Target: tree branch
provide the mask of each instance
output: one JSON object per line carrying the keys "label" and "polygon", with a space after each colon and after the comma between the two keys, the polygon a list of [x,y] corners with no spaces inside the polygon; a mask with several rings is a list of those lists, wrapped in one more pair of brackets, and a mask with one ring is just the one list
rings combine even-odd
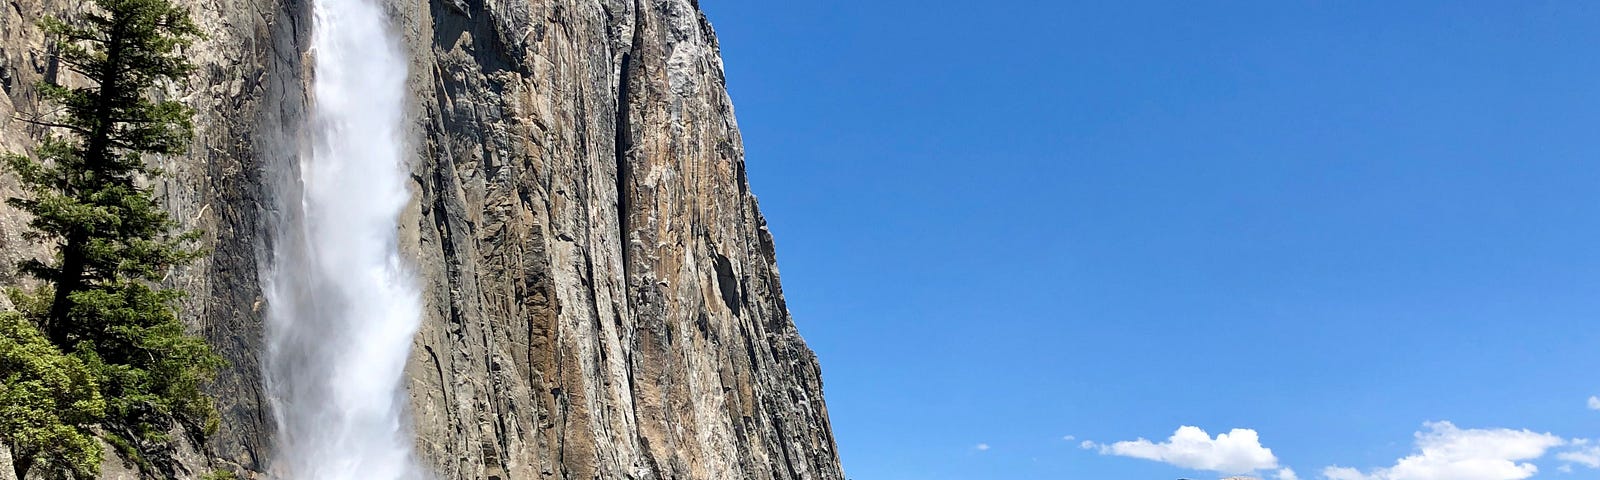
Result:
{"label": "tree branch", "polygon": [[48,127],[59,128],[63,128],[82,134],[88,133],[88,131],[81,127],[73,125],[50,122],[26,118],[19,116],[13,116],[13,120],[20,121],[34,125]]}

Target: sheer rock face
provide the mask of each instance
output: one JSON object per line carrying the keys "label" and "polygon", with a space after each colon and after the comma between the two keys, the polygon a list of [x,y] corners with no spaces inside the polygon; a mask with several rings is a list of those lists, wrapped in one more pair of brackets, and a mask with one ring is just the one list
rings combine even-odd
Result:
{"label": "sheer rock face", "polygon": [[[402,218],[402,248],[415,262],[427,308],[408,372],[419,455],[443,479],[842,479],[814,357],[801,340],[782,300],[770,234],[744,179],[743,154],[712,29],[692,0],[392,0],[388,5],[411,58],[415,201]],[[197,108],[198,137],[190,156],[159,160],[175,175],[158,186],[177,218],[205,232],[212,257],[171,277],[194,295],[185,305],[189,318],[233,363],[214,386],[224,415],[222,429],[208,445],[212,458],[186,458],[172,469],[184,479],[217,467],[261,472],[271,463],[272,419],[258,379],[262,305],[257,266],[269,249],[262,225],[272,217],[267,181],[293,164],[306,105],[308,6],[305,0],[186,0],[208,36],[192,49],[200,70],[169,92]],[[78,5],[60,0],[15,0],[0,15],[0,147],[27,149],[43,131],[8,118],[34,114],[34,82],[53,73],[32,18]],[[39,252],[18,234],[24,218],[0,206],[0,262]],[[0,177],[0,194],[14,194],[14,179]],[[0,270],[0,283],[13,281],[10,270]]]}

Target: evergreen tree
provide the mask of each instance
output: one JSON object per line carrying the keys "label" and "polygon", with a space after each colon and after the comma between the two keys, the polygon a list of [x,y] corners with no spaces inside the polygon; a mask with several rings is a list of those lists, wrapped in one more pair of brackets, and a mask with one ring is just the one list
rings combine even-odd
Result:
{"label": "evergreen tree", "polygon": [[97,471],[101,457],[100,448],[89,429],[103,418],[106,405],[99,392],[95,374],[80,356],[64,354],[47,340],[24,316],[15,312],[0,313],[0,438],[12,449],[14,470],[17,478],[23,478],[31,470],[55,477],[63,477],[68,473],[90,478]]}
{"label": "evergreen tree", "polygon": [[[199,34],[186,11],[167,0],[92,0],[93,8],[77,20],[47,19],[41,25],[56,40],[57,62],[78,76],[82,86],[41,84],[42,98],[61,107],[57,116],[35,121],[59,133],[45,138],[32,157],[12,154],[4,159],[29,194],[7,202],[32,214],[32,236],[55,244],[56,255],[50,261],[25,261],[19,268],[46,284],[31,296],[16,294],[20,305],[36,305],[21,312],[59,352],[68,352],[91,371],[104,405],[105,432],[123,437],[116,444],[163,442],[174,420],[195,432],[210,431],[216,422],[214,410],[199,386],[223,363],[201,339],[186,334],[174,308],[182,292],[158,286],[165,273],[199,256],[191,247],[194,233],[174,234],[179,225],[159,206],[145,180],[161,173],[146,163],[147,156],[182,154],[192,135],[191,110],[177,102],[156,100],[150,96],[162,83],[182,78],[194,68],[180,52]],[[15,432],[0,424],[0,439],[19,443]]]}

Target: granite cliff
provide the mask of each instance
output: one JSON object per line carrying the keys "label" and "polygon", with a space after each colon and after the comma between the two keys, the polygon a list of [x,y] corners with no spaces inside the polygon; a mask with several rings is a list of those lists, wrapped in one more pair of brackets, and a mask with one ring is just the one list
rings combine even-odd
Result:
{"label": "granite cliff", "polygon": [[[815,358],[796,332],[779,287],[772,237],[745,180],[743,155],[713,30],[693,0],[390,0],[387,5],[410,53],[414,199],[403,220],[401,243],[421,278],[427,311],[407,370],[418,452],[441,479],[842,479]],[[263,224],[275,214],[269,183],[297,157],[307,103],[309,0],[184,0],[208,36],[191,49],[199,71],[164,93],[196,108],[197,138],[188,156],[158,160],[172,175],[157,185],[174,216],[203,232],[210,257],[169,277],[194,295],[185,302],[186,315],[232,364],[213,385],[225,422],[206,446],[180,445],[172,475],[188,479],[220,467],[254,477],[270,467],[274,428],[260,381],[261,315],[260,265],[270,248]],[[37,112],[35,82],[59,75],[34,19],[82,7],[69,0],[10,0],[0,16],[0,147],[26,151],[45,132],[13,118]],[[22,237],[18,212],[0,206],[0,284],[19,281],[8,265],[41,249]],[[132,471],[111,457],[106,477],[133,478]],[[0,195],[15,194],[15,181],[0,175]]]}

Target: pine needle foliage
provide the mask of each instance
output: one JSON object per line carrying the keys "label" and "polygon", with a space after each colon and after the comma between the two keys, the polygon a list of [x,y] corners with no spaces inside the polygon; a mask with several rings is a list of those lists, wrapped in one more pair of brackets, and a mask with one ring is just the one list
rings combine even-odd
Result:
{"label": "pine needle foliage", "polygon": [[32,470],[47,477],[64,477],[70,473],[84,478],[98,470],[101,455],[100,447],[89,429],[104,418],[106,404],[99,391],[96,375],[81,356],[64,354],[20,313],[0,313],[0,430],[15,459],[13,467],[18,479]]}
{"label": "pine needle foliage", "polygon": [[[50,463],[51,472],[92,478],[100,457],[98,445],[78,442],[88,426],[96,426],[125,444],[160,444],[176,424],[197,437],[214,430],[218,417],[201,387],[223,363],[203,340],[186,333],[175,307],[183,292],[160,286],[164,276],[202,254],[191,246],[198,234],[179,231],[179,226],[158,203],[147,181],[162,174],[149,163],[150,157],[184,153],[193,135],[192,110],[178,102],[153,98],[163,84],[184,78],[194,69],[182,52],[200,33],[186,11],[167,0],[92,0],[86,14],[71,19],[48,18],[40,25],[55,41],[56,61],[80,80],[74,85],[42,83],[40,97],[60,110],[47,118],[26,120],[52,130],[31,155],[8,154],[3,162],[20,181],[27,194],[7,202],[32,215],[30,237],[54,245],[53,259],[24,261],[18,268],[45,285],[30,293],[11,291],[18,310],[0,324],[0,361],[8,344],[29,367],[0,378],[0,413],[11,407],[55,415],[24,426],[0,422],[0,438],[16,451],[20,470],[38,462]],[[26,385],[48,399],[4,396]],[[60,433],[42,437],[29,433],[42,429]],[[97,395],[82,396],[86,385]]]}

